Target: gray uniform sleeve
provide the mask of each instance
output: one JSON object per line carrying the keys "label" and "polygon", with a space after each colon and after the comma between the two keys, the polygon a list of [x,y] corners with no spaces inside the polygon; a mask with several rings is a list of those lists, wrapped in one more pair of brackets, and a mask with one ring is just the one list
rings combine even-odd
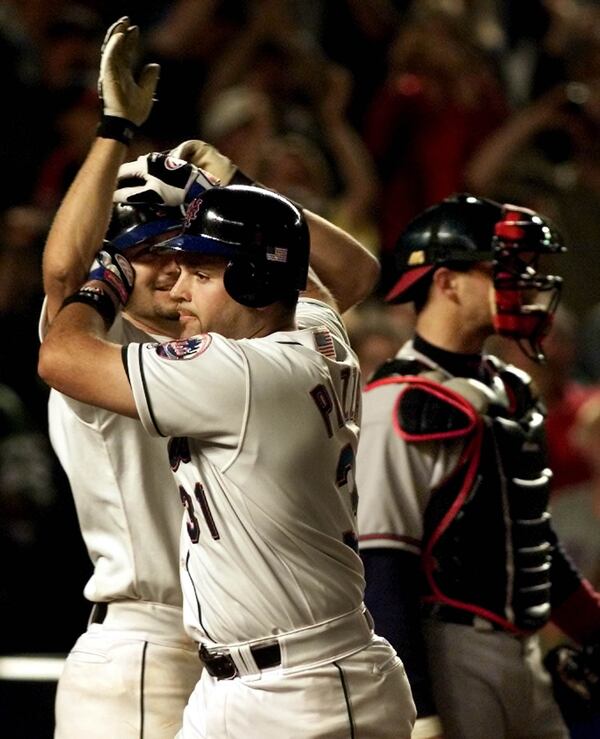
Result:
{"label": "gray uniform sleeve", "polygon": [[363,420],[357,458],[357,486],[359,495],[358,516],[359,540],[361,549],[381,547],[404,549],[419,555],[423,531],[423,516],[432,491],[451,473],[459,458],[463,441],[428,441],[406,442],[397,430],[396,402],[403,385],[393,383],[377,387],[363,395]]}

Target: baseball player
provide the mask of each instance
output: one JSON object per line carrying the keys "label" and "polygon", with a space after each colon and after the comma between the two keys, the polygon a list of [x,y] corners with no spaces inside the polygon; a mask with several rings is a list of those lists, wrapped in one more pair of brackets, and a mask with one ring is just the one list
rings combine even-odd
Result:
{"label": "baseball player", "polygon": [[[51,390],[48,411],[50,440],[70,482],[82,535],[94,569],[83,594],[93,605],[87,629],[75,642],[58,683],[55,710],[55,739],[114,737],[136,739],[145,736],[170,739],[180,728],[183,709],[201,671],[195,646],[183,628],[178,549],[181,512],[173,497],[177,492],[165,458],[167,441],[142,434],[138,423]],[[131,256],[138,278],[135,293],[127,311],[113,325],[110,337],[119,342],[179,336],[179,314],[169,292],[179,273],[173,259],[149,254],[148,245],[181,223],[181,208],[115,205],[107,237]],[[43,336],[64,298],[85,277],[106,228],[94,207],[94,190],[83,171],[76,186],[89,205],[76,222],[62,222],[76,237],[75,241],[49,244],[44,254],[43,272],[46,297],[40,329]],[[156,74],[149,69],[148,86]],[[108,42],[117,25],[106,34]]]}
{"label": "baseball player", "polygon": [[[315,700],[324,701],[322,687],[331,682],[334,685],[326,706],[332,698],[340,699],[332,736],[346,736],[353,720],[354,700],[360,709],[357,714],[358,727],[375,717],[374,709],[370,707],[370,693],[382,688],[393,694],[393,706],[388,720],[406,728],[400,736],[409,736],[414,711],[402,667],[387,644],[373,637],[367,616],[362,607],[362,567],[353,549],[352,501],[352,456],[355,445],[356,364],[345,343],[346,340],[338,318],[321,304],[307,304],[308,324],[314,312],[332,324],[332,334],[323,329],[301,332],[296,341],[296,331],[290,332],[283,342],[269,341],[268,349],[283,349],[282,365],[275,365],[286,379],[286,390],[293,390],[293,375],[289,379],[286,368],[299,372],[304,382],[312,373],[321,381],[309,388],[313,393],[308,395],[312,417],[309,422],[313,425],[316,417],[320,432],[328,438],[328,424],[333,424],[329,455],[334,452],[340,456],[333,473],[337,474],[323,490],[314,487],[315,494],[328,493],[333,500],[323,501],[326,524],[319,528],[319,508],[313,499],[311,515],[298,525],[300,535],[288,540],[285,529],[291,522],[285,517],[302,511],[282,506],[273,488],[275,476],[268,487],[266,479],[254,484],[237,476],[257,467],[257,472],[268,463],[262,459],[266,452],[267,460],[277,454],[272,448],[280,447],[276,434],[289,430],[289,420],[283,430],[275,428],[275,418],[270,418],[271,402],[281,391],[276,373],[271,383],[270,373],[261,370],[264,380],[247,391],[252,391],[252,411],[258,401],[258,389],[266,389],[270,393],[268,413],[261,414],[267,434],[261,459],[251,463],[259,438],[249,425],[254,422],[250,404],[241,419],[236,401],[245,386],[244,361],[230,366],[231,351],[238,345],[215,334],[198,337],[189,341],[164,343],[156,354],[165,367],[181,367],[182,369],[198,365],[188,360],[207,359],[207,380],[216,374],[227,382],[218,396],[206,386],[203,400],[199,394],[204,384],[200,377],[190,396],[181,395],[186,417],[196,418],[202,427],[197,441],[201,447],[208,439],[207,416],[201,415],[212,408],[209,414],[215,421],[222,416],[229,423],[232,434],[243,432],[237,424],[242,420],[247,424],[243,436],[239,436],[239,456],[237,463],[232,457],[230,467],[232,479],[224,483],[229,473],[221,465],[222,443],[225,439],[215,424],[215,444],[207,444],[208,467],[227,492],[221,513],[206,504],[207,482],[204,487],[195,484],[188,490],[189,469],[183,440],[173,439],[169,449],[172,466],[186,472],[185,480],[173,490],[171,485],[164,485],[163,498],[180,499],[187,510],[182,533],[185,546],[181,556],[185,589],[187,630],[205,644],[204,658],[211,672],[219,671],[224,660],[229,670],[234,663],[232,654],[219,654],[219,647],[235,643],[233,653],[247,654],[247,659],[257,661],[255,701],[264,693],[265,686],[277,695],[281,688],[289,685],[289,691],[300,689],[300,680],[312,685],[313,705],[306,705],[307,720],[320,721],[313,715]],[[143,122],[151,104],[152,85],[132,84],[128,48],[135,36],[126,18],[114,27],[109,45],[103,55],[105,108],[120,113],[101,125],[100,135],[58,213],[46,247],[46,264],[61,263],[52,257],[64,250],[79,257],[90,244],[99,244],[106,224],[111,193],[126,148],[121,140],[132,124]],[[295,233],[302,232],[300,262],[287,265],[286,248],[274,247],[268,265],[274,267],[273,275],[268,272],[258,285],[259,303],[277,299],[277,308],[261,305],[249,309],[229,298],[229,293],[222,286],[220,299],[203,300],[194,310],[201,316],[207,310],[209,317],[200,318],[203,331],[214,327],[226,329],[219,321],[230,316],[236,327],[231,333],[243,335],[245,333],[253,334],[252,324],[260,324],[257,333],[262,333],[271,321],[271,314],[280,315],[279,286],[271,285],[271,277],[294,277],[294,285],[299,285],[306,268],[307,249],[304,218],[294,206],[270,193],[267,194],[268,208],[275,202],[277,207],[284,207],[284,215],[293,212],[296,222],[284,223],[283,244],[287,238],[294,240]],[[134,399],[120,359],[120,349],[101,340],[97,345],[94,337],[89,336],[93,344],[92,354],[86,338],[80,345],[82,366],[99,368],[107,358],[108,363],[96,378],[102,377],[100,394],[106,393],[108,400],[102,412],[107,420],[106,427],[121,421],[126,424],[136,424],[141,432],[141,423],[114,413],[125,411],[128,416],[137,416]],[[308,214],[311,235],[324,237],[315,239],[316,253],[312,256],[320,274],[330,276],[340,303],[347,308],[349,296],[358,295],[358,282],[349,281],[349,288],[339,279],[339,267],[330,250],[320,248],[320,245],[339,244],[343,232]],[[132,277],[125,259],[111,250],[115,261],[106,256],[93,270],[93,276],[102,278],[101,282],[92,282],[89,289],[78,294],[74,302],[85,300],[104,311],[107,307],[106,299],[122,293],[123,285],[115,276],[121,271]],[[291,551],[278,552],[278,537],[264,539],[265,533],[258,524],[258,509],[250,517],[244,508],[250,505],[251,493],[256,495],[256,504],[267,492],[275,497],[271,503],[276,513],[281,505],[279,536]],[[244,736],[256,726],[257,735],[267,736],[272,716],[273,705],[266,709],[249,705],[243,711],[234,705],[228,709],[237,721],[244,721]],[[198,709],[204,688],[198,688],[186,715],[185,735],[195,736],[197,722],[218,722],[219,702],[214,704],[217,717],[211,716],[207,707]],[[313,562],[309,551],[297,564],[298,543],[307,537],[316,541],[315,551],[326,564],[335,562],[328,578],[320,578],[313,583],[319,562],[316,556]],[[228,528],[236,532],[225,550],[211,551],[206,561],[203,559],[202,544],[206,543],[206,534],[200,543],[200,527],[207,525],[211,541],[218,541]],[[96,721],[96,713],[88,713],[85,729],[80,724],[78,735],[90,735],[93,726],[101,722],[103,735],[125,736],[124,725],[129,719],[123,716],[123,722],[116,729],[106,728],[107,703],[105,702],[102,722]],[[91,410],[91,404],[101,404],[101,395],[81,393],[77,379],[71,388],[62,383],[59,388],[66,395],[74,399],[69,402]],[[139,611],[134,607],[140,604],[109,603],[101,635],[106,638],[105,624],[114,611],[119,630],[128,624],[120,618],[129,615],[136,619]],[[63,317],[82,311],[93,322],[104,323],[88,305],[66,308],[55,317],[48,334],[51,350],[55,329],[59,332]],[[227,284],[234,291],[240,279],[243,286],[246,280],[252,280],[252,263],[247,264],[245,259],[236,260],[236,267],[229,270]],[[332,387],[322,383],[333,380],[338,393],[344,398],[344,413],[349,414],[340,427],[333,420],[326,400],[337,397]],[[152,528],[140,539],[136,557],[146,556],[155,564],[160,553],[158,543],[147,537]],[[174,288],[168,297],[178,304],[185,330],[188,331],[196,319],[192,319],[190,305],[182,309],[183,298]],[[294,485],[300,468],[286,464],[282,480],[277,484],[286,493],[288,484]],[[138,513],[143,516],[148,504],[132,495],[128,512],[130,525]],[[370,257],[365,252],[353,249],[352,257],[363,258],[362,266],[375,277]],[[309,449],[299,448],[297,452],[308,463],[302,477],[312,478],[309,472],[315,461],[309,457]],[[70,363],[71,349],[65,343],[56,367]],[[217,692],[221,684],[219,677],[233,677],[219,673],[219,677],[212,677],[207,671],[208,684]],[[135,465],[142,479],[153,474],[154,466]],[[135,304],[145,302],[136,300],[141,271],[136,261],[136,289],[133,292]],[[120,447],[116,439],[114,452],[127,464],[125,448]],[[215,252],[224,258],[232,244],[221,243]],[[111,506],[111,514],[125,527],[125,516],[118,516],[119,506]],[[137,337],[125,333],[125,342],[146,342],[147,336]],[[200,239],[210,252],[215,242],[210,234]],[[153,283],[154,291],[167,293],[167,282]],[[163,256],[165,273],[171,273],[172,256]],[[66,270],[48,274],[48,284],[58,280]],[[175,406],[169,400],[163,409],[168,416],[175,414]],[[253,545],[254,537],[246,541],[257,519],[256,538],[260,546]],[[273,631],[293,632],[280,643]],[[143,658],[147,648],[148,639],[139,639],[141,644],[139,655]],[[291,676],[298,670],[303,676],[284,680],[283,673],[288,669]],[[302,735],[322,735],[320,724]],[[175,681],[175,676],[162,674],[161,684]],[[300,509],[307,501],[301,498],[289,501]],[[282,315],[287,315],[285,327],[293,328],[289,320],[291,308],[287,308]],[[194,467],[204,466],[204,457],[194,457]],[[229,685],[246,684],[247,679],[225,681]],[[127,98],[120,98],[117,90],[129,89]],[[338,363],[331,359],[332,350],[341,354]],[[146,726],[146,736],[162,736]],[[278,461],[273,472],[279,474],[284,458]],[[210,723],[210,736],[222,735]],[[245,197],[261,192],[246,187]],[[281,721],[288,727],[289,716],[281,712]],[[186,377],[172,384],[185,388]],[[138,347],[156,347],[156,344],[132,343]],[[215,621],[209,632],[204,632],[204,624]],[[291,452],[303,441],[299,433]],[[343,662],[334,664],[336,658],[346,658],[346,674]],[[218,220],[218,208],[207,211]],[[278,398],[279,405],[284,408],[288,398]],[[299,626],[310,626],[310,638]],[[272,361],[272,351],[266,351],[265,361]],[[214,458],[208,448],[221,449]],[[255,589],[263,593],[261,597],[254,590],[264,576],[264,583]],[[154,298],[168,303],[166,294]],[[239,510],[229,508],[229,504],[240,503]],[[322,439],[316,436],[313,443],[322,446]],[[244,490],[244,502],[235,499]],[[159,643],[168,635],[166,631],[159,635]],[[268,637],[269,643],[264,649],[262,637]],[[273,726],[274,735],[282,735],[277,726]],[[336,368],[332,378],[328,362]],[[279,587],[267,592],[271,582]],[[142,662],[138,661],[138,674],[141,677]],[[263,524],[270,523],[269,515],[263,517]],[[96,650],[96,658],[103,658],[103,652]],[[70,270],[70,285],[76,270]],[[250,213],[254,212],[254,201],[250,202]],[[122,404],[125,391],[128,407]],[[75,233],[71,224],[77,223],[78,229]],[[316,585],[314,595],[308,585]],[[279,597],[282,587],[287,597]],[[273,677],[282,684],[272,685]],[[357,653],[368,653],[363,657],[353,656]],[[56,302],[49,312],[56,313]],[[391,735],[384,728],[380,735]],[[357,695],[347,689],[356,687]],[[146,254],[146,260],[158,258]],[[117,317],[110,332],[118,325]],[[233,320],[237,309],[239,321]],[[328,593],[327,588],[333,586],[333,593]],[[194,583],[189,579],[193,569]],[[242,209],[239,216],[248,216]],[[282,279],[282,286],[291,287]],[[243,295],[236,293],[238,299],[244,299]],[[116,566],[110,574],[117,575]],[[306,493],[306,481],[301,492]],[[136,736],[143,730],[138,726]],[[291,454],[287,455],[287,462],[291,461]],[[98,535],[97,542],[105,538]],[[123,490],[123,500],[128,492]]]}
{"label": "baseball player", "polygon": [[[178,539],[182,512],[168,493],[177,494],[170,471],[164,460],[166,441],[141,434],[138,423],[51,390],[48,411],[50,440],[70,482],[82,535],[94,568],[83,595],[94,604],[86,632],[79,637],[68,657],[58,685],[55,712],[57,739],[81,737],[172,737],[180,726],[183,709],[200,673],[196,650],[182,626],[182,600],[178,577]],[[147,254],[148,231],[170,224],[159,209],[116,205],[109,235],[117,245],[124,243],[138,253],[133,261],[138,279],[131,307],[110,329],[115,342],[179,336],[179,316],[168,293],[179,273],[173,260]],[[47,298],[42,324],[42,335],[61,300],[62,290],[55,271],[80,253],[64,244],[45,252],[44,276]],[[84,221],[81,236],[89,229]]]}
{"label": "baseball player", "polygon": [[413,736],[452,739],[562,739],[569,736],[551,692],[548,676],[541,664],[536,634],[550,619],[580,644],[600,638],[600,598],[567,560],[551,528],[547,505],[551,472],[546,465],[543,440],[543,415],[528,375],[483,352],[484,339],[495,332],[511,337],[530,355],[537,358],[558,299],[560,278],[539,272],[539,257],[565,250],[549,222],[531,210],[460,194],[433,206],[414,220],[400,236],[396,249],[398,279],[387,298],[392,303],[413,301],[417,315],[415,336],[371,378],[364,394],[363,426],[357,464],[360,544],[367,580],[366,601],[379,631],[390,640],[405,663],[419,715]]}

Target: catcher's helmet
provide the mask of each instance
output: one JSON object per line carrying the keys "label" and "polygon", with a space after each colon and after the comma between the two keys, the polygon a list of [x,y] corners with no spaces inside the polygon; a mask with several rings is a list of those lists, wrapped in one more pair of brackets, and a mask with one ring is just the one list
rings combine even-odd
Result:
{"label": "catcher's helmet", "polygon": [[526,340],[530,349],[521,346],[527,355],[535,359],[542,358],[541,341],[548,331],[559,300],[562,278],[537,271],[540,255],[565,251],[561,237],[548,220],[529,209],[466,194],[457,194],[429,208],[413,220],[399,237],[395,250],[395,264],[399,274],[398,280],[385,299],[393,303],[409,302],[415,299],[424,281],[437,267],[488,261],[494,263],[494,285],[496,297],[496,312],[494,326],[497,333],[519,341]]}
{"label": "catcher's helmet", "polygon": [[400,236],[396,244],[394,254],[395,268],[400,277],[386,297],[387,302],[399,303],[412,301],[415,293],[423,278],[432,273],[435,268],[449,263],[490,261],[494,259],[493,241],[495,224],[502,218],[503,210],[502,205],[494,201],[465,194],[459,194],[446,199],[426,210],[412,221]]}
{"label": "catcher's helmet", "polygon": [[105,239],[120,251],[143,245],[149,247],[168,238],[181,230],[184,216],[182,208],[147,204],[136,204],[118,203],[113,205],[111,217]]}
{"label": "catcher's helmet", "polygon": [[300,209],[287,199],[269,190],[253,186],[232,185],[227,187],[209,189],[190,203],[187,210],[183,229],[180,234],[160,245],[160,250],[219,255],[229,260],[223,277],[225,289],[236,302],[249,307],[263,307],[296,294],[306,287],[309,258],[309,233],[305,219]]}

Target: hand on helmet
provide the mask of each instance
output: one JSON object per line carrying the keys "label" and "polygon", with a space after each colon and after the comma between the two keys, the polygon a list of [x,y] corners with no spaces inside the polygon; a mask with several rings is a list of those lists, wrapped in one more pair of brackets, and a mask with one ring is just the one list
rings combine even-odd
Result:
{"label": "hand on helmet", "polygon": [[170,151],[170,155],[188,161],[218,179],[220,186],[226,186],[231,183],[238,170],[236,166],[226,156],[222,154],[213,146],[201,140],[186,140]]}
{"label": "hand on helmet", "polygon": [[139,127],[146,120],[152,107],[154,93],[157,85],[160,68],[158,64],[148,64],[141,71],[136,81],[134,77],[133,66],[138,49],[139,27],[130,25],[129,17],[123,16],[108,29],[102,46],[100,68],[98,83],[98,93],[103,105],[103,115],[125,119]]}
{"label": "hand on helmet", "polygon": [[190,201],[206,190],[216,186],[218,182],[207,173],[192,164],[168,154],[156,152],[140,156],[134,161],[121,165],[118,176],[117,187],[113,196],[114,203],[149,204],[175,206],[187,205]]}

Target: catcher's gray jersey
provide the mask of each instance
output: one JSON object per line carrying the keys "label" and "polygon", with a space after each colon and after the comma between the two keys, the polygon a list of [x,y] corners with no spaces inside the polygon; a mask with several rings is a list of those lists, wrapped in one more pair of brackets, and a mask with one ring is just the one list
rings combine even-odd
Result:
{"label": "catcher's gray jersey", "polygon": [[[463,441],[430,442],[422,441],[417,445],[405,443],[394,427],[395,407],[403,385],[393,381],[389,384],[383,383],[365,394],[362,423],[363,432],[358,454],[357,481],[360,498],[358,513],[361,549],[382,547],[404,549],[420,555],[423,533],[423,516],[433,491],[454,470],[463,446]],[[411,342],[407,342],[398,353],[398,358],[415,358],[450,377],[423,355],[414,350]]]}

